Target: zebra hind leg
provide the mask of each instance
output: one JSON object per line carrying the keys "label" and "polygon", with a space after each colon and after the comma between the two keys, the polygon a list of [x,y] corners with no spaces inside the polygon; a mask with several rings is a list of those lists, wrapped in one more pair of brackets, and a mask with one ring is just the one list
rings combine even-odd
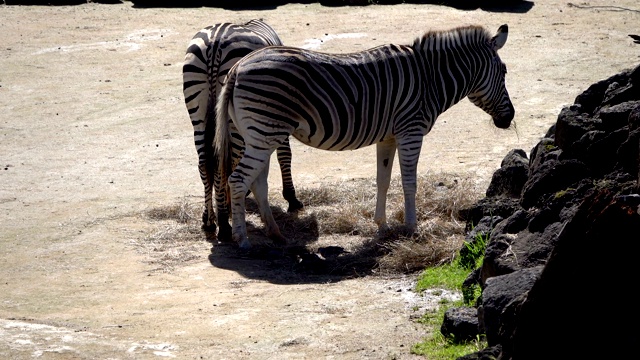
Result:
{"label": "zebra hind leg", "polygon": [[265,176],[253,187],[254,195],[259,205],[269,232],[275,233],[277,226],[274,221],[268,203],[266,191],[266,174],[261,174],[265,168],[269,162],[270,155],[273,150],[259,150],[254,147],[247,145],[243,156],[228,180],[231,199],[231,210],[233,227],[232,232],[233,240],[237,242],[240,248],[245,249],[249,249],[251,244],[247,236],[246,221],[246,194],[250,184],[253,185],[260,175]]}
{"label": "zebra hind leg", "polygon": [[251,188],[259,208],[262,221],[265,223],[268,237],[277,243],[282,244],[286,244],[286,240],[281,233],[278,226],[275,221],[268,200],[268,184],[267,177],[268,179],[269,164],[263,169],[252,184]]}
{"label": "zebra hind leg", "polygon": [[291,165],[292,155],[288,137],[282,145],[277,148],[276,152],[281,171],[283,187],[282,194],[285,200],[289,203],[287,212],[295,212],[303,208],[305,206],[297,199],[291,171]]}
{"label": "zebra hind leg", "polygon": [[218,214],[217,218],[219,226],[218,234],[217,235],[217,239],[222,242],[230,242],[232,239],[232,232],[231,227],[229,224],[229,216],[228,209],[225,205],[224,211],[218,208]]}
{"label": "zebra hind leg", "polygon": [[202,216],[202,230],[209,232],[214,232],[215,234],[216,228],[215,217],[215,213],[213,209],[212,188],[212,183],[211,179],[209,175],[211,173],[208,168],[208,164],[204,162],[198,165],[200,176],[203,183],[204,189],[204,197],[205,205]]}
{"label": "zebra hind leg", "polygon": [[230,200],[226,191],[227,185],[226,181],[223,181],[221,174],[218,169],[214,173],[214,187],[216,203],[216,211],[218,228],[219,228],[217,236],[218,241],[225,242],[230,242],[232,238],[232,234],[231,227],[229,223],[229,208]]}

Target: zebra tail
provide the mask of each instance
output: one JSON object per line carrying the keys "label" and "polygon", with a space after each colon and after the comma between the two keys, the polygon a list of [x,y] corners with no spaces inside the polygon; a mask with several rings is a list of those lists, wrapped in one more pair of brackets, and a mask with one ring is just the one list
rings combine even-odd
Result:
{"label": "zebra tail", "polygon": [[215,148],[219,160],[218,162],[219,170],[224,187],[227,192],[227,197],[229,197],[228,188],[226,185],[228,178],[231,174],[232,164],[232,155],[230,138],[229,123],[230,120],[229,107],[235,83],[235,72],[230,72],[220,92],[216,106],[216,119]]}
{"label": "zebra tail", "polygon": [[206,128],[205,139],[206,144],[211,150],[213,166],[218,166],[217,162],[218,158],[214,144],[214,139],[217,126],[216,115],[216,104],[218,95],[216,91],[218,81],[218,76],[221,58],[220,60],[221,53],[219,43],[215,41],[212,53],[212,59],[209,59],[209,76],[208,81],[209,89],[206,118],[205,123],[207,124]]}

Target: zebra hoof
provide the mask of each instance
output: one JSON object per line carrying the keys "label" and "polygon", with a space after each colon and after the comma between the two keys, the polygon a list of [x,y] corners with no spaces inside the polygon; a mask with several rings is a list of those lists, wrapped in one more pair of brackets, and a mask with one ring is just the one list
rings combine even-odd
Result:
{"label": "zebra hoof", "polygon": [[231,227],[228,225],[224,226],[220,226],[218,233],[218,241],[223,242],[231,242],[233,241]]}
{"label": "zebra hoof", "polygon": [[290,201],[289,202],[289,206],[287,212],[292,213],[296,212],[304,208],[304,206],[299,200],[295,199]]}
{"label": "zebra hoof", "polygon": [[403,236],[408,237],[413,237],[417,232],[417,225],[415,224],[405,224],[400,228],[400,232]]}
{"label": "zebra hoof", "polygon": [[245,238],[238,242],[238,245],[241,250],[250,250],[252,246],[249,240],[245,236]]}
{"label": "zebra hoof", "polygon": [[286,238],[278,232],[279,233],[272,233],[267,236],[276,244],[279,245],[286,245],[288,242]]}
{"label": "zebra hoof", "polygon": [[216,224],[213,222],[209,224],[208,224],[205,222],[204,221],[201,227],[204,232],[216,233],[215,232],[217,228]]}
{"label": "zebra hoof", "polygon": [[235,229],[232,231],[232,235],[231,237],[233,242],[237,244],[241,250],[248,250],[252,247],[250,242],[246,233],[247,232],[242,230],[244,229]]}
{"label": "zebra hoof", "polygon": [[215,222],[211,219],[209,219],[208,212],[206,209],[203,211],[202,218],[202,225],[201,227],[203,231],[208,232],[215,232],[217,227]]}

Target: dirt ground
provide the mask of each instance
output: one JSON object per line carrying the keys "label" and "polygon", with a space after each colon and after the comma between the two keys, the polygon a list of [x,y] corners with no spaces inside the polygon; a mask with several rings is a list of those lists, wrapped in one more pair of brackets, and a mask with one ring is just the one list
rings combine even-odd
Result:
{"label": "dirt ground", "polygon": [[[261,18],[274,27],[286,44],[333,52],[357,51],[385,43],[408,43],[428,29],[478,23],[493,31],[506,22],[510,28],[509,38],[500,55],[508,67],[507,85],[516,109],[515,128],[507,131],[494,129],[488,116],[465,100],[442,115],[424,142],[420,173],[456,173],[474,178],[482,192],[505,154],[514,147],[529,151],[555,120],[559,110],[592,83],[640,63],[640,48],[626,35],[640,32],[640,7],[636,0],[583,2],[538,1],[510,10],[460,10],[443,6],[419,4],[338,8],[309,4],[292,4],[264,10],[134,8],[131,4],[48,7],[0,5],[0,358],[113,359],[170,357],[216,359],[410,359],[410,348],[431,331],[413,319],[436,300],[412,293],[414,276],[373,276],[341,278],[305,276],[258,261],[218,252],[203,239],[194,258],[168,271],[159,271],[137,244],[165,225],[140,216],[142,212],[187,200],[198,204],[202,193],[189,119],[183,102],[181,68],[186,45],[195,32],[206,25]],[[293,169],[296,186],[310,188],[350,178],[372,178],[375,174],[374,147],[346,153],[323,152],[293,142]],[[270,171],[275,199],[280,185],[279,171]]]}

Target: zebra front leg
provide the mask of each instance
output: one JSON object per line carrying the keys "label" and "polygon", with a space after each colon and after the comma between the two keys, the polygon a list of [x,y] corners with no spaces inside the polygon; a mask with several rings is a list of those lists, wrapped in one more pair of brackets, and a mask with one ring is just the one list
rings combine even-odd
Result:
{"label": "zebra front leg", "polygon": [[386,141],[378,143],[376,146],[377,158],[377,175],[376,179],[377,189],[377,199],[374,220],[380,230],[386,227],[386,199],[391,177],[392,168],[396,149],[396,142],[393,138]]}
{"label": "zebra front leg", "polygon": [[268,180],[269,164],[267,163],[264,169],[257,177],[251,186],[251,190],[253,193],[260,211],[262,221],[265,223],[268,237],[278,243],[286,244],[286,240],[282,235],[277,224],[276,223],[271,210],[268,200]]}
{"label": "zebra front leg", "polygon": [[405,204],[405,224],[412,234],[417,226],[416,205],[415,201],[417,184],[417,166],[422,144],[422,136],[413,136],[402,139],[398,139],[398,151]]}
{"label": "zebra front leg", "polygon": [[276,149],[277,157],[281,171],[283,187],[282,194],[289,204],[287,212],[294,212],[303,208],[303,204],[297,199],[293,182],[291,170],[291,163],[292,155],[288,136],[285,141]]}
{"label": "zebra front leg", "polygon": [[[247,249],[252,246],[247,236],[246,223],[246,210],[245,203],[247,191],[267,165],[272,151],[263,148],[259,150],[250,146],[247,146],[241,159],[228,180],[231,199],[231,208],[233,228],[232,238],[239,244],[240,248]],[[263,190],[258,187],[256,189],[259,193],[256,199],[262,202]]]}

